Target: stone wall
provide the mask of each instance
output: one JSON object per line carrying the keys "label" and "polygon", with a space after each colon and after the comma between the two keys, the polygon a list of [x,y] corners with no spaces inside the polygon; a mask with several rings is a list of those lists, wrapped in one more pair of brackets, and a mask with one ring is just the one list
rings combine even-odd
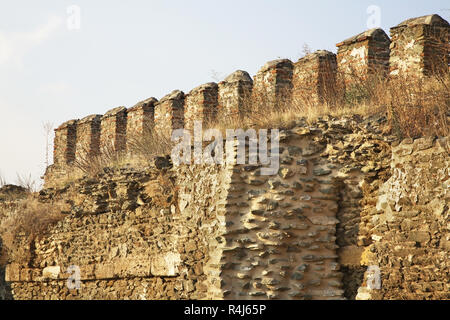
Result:
{"label": "stone wall", "polygon": [[361,257],[361,263],[378,268],[381,276],[380,287],[373,286],[373,277],[366,272],[364,285],[359,290],[357,299],[450,299],[450,262],[449,258],[450,250],[449,206],[450,200],[449,186],[450,176],[450,141],[448,137],[439,139],[425,138],[415,140],[407,139],[392,149],[393,158],[391,164],[392,176],[380,189],[376,205],[371,207],[371,214],[365,221],[361,233],[366,233],[371,243],[364,251]]}
{"label": "stone wall", "polygon": [[192,130],[194,127],[194,121],[202,121],[202,123],[206,124],[216,119],[218,106],[218,85],[215,83],[207,83],[191,90],[185,99],[184,110],[184,127],[189,130]]}
{"label": "stone wall", "polygon": [[[326,88],[332,87],[337,75],[345,73],[347,85],[353,81],[352,73],[363,79],[374,74],[383,75],[388,71],[389,39],[381,29],[373,29],[338,44],[337,67],[333,53],[321,51],[302,59],[294,65],[285,59],[268,62],[253,79],[243,71],[235,72],[219,84],[207,84],[193,90],[187,95],[177,90],[158,101],[152,97],[129,109],[114,109],[103,116],[95,115],[65,123],[55,131],[55,163],[46,172],[46,188],[38,196],[41,202],[64,204],[66,217],[33,244],[33,254],[26,264],[10,261],[5,270],[0,267],[0,276],[5,272],[7,284],[0,282],[0,294],[5,286],[15,299],[295,299],[448,299],[449,263],[448,196],[449,158],[448,138],[396,141],[395,137],[384,134],[381,125],[387,121],[383,116],[334,118],[324,117],[311,124],[303,119],[293,119],[293,125],[282,129],[280,137],[280,170],[273,176],[261,176],[261,164],[196,165],[172,167],[167,158],[161,158],[150,168],[123,168],[106,171],[93,178],[85,178],[60,185],[54,184],[58,177],[72,172],[71,162],[97,155],[100,147],[112,141],[117,150],[122,150],[134,137],[149,134],[145,128],[168,137],[175,128],[191,128],[194,120],[208,121],[218,115],[231,118],[259,107],[266,110],[286,107],[300,95],[315,104],[326,99]],[[404,59],[404,66],[424,75],[426,62],[432,42],[440,58],[448,56],[441,42],[427,38],[437,30],[437,18],[417,18],[394,28],[391,60],[394,73],[399,59]],[[80,267],[82,290],[69,290],[67,286],[68,270],[72,265]],[[373,274],[379,270],[380,289],[373,288],[378,281]],[[447,30],[443,21],[439,20],[439,28]]]}
{"label": "stone wall", "polygon": [[218,84],[219,91],[218,96],[218,119],[228,119],[231,121],[238,119],[242,116],[251,111],[251,96],[253,84],[253,80],[247,72],[239,70],[230,75],[223,81]]}
{"label": "stone wall", "polygon": [[127,110],[127,126],[126,131],[127,139],[127,151],[131,151],[131,145],[136,141],[143,139],[148,132],[148,130],[152,130],[154,125],[154,110],[155,104],[159,101],[153,97],[140,102]]}
{"label": "stone wall", "polygon": [[390,39],[382,29],[376,28],[364,32],[337,44],[338,49],[337,58],[339,76],[344,80],[345,84],[358,83],[365,80],[371,75],[384,76],[388,74],[389,70],[390,44]]}
{"label": "stone wall", "polygon": [[[70,201],[68,209],[69,215],[50,230],[48,236],[36,241],[33,258],[25,265],[9,264],[6,274],[14,299],[201,299],[219,297],[211,286],[216,283],[208,268],[214,268],[217,255],[212,235],[219,237],[224,226],[216,216],[225,208],[221,205],[222,196],[220,181],[226,181],[225,171],[215,167],[179,168],[179,176],[175,177],[176,171],[161,167],[143,170],[123,169],[98,176],[97,182],[86,179],[64,190],[49,190],[41,193],[41,201],[48,202]],[[67,282],[71,266],[78,266],[80,271],[81,289],[68,289]],[[202,184],[190,185],[193,179],[199,180]],[[179,186],[180,191],[175,193]]]}
{"label": "stone wall", "polygon": [[[309,106],[313,108],[321,104],[340,100],[346,91],[352,96],[355,92],[353,85],[364,86],[365,81],[373,81],[369,77],[383,77],[389,74],[393,76],[403,73],[408,69],[410,74],[430,74],[430,70],[448,71],[449,51],[449,23],[437,15],[432,15],[408,20],[391,29],[393,40],[392,45],[389,38],[382,29],[372,29],[337,44],[338,50],[337,57],[330,52],[322,50],[301,59],[294,65],[290,60],[282,59],[271,61],[265,64],[254,77],[254,82],[246,71],[237,71],[218,84],[211,83],[195,88],[186,97],[182,91],[176,90],[164,97],[158,102],[152,97],[127,110],[120,109],[118,115],[106,114],[103,119],[103,133],[98,136],[98,120],[87,118],[79,122],[70,122],[69,126],[63,125],[56,131],[54,147],[55,160],[51,170],[47,170],[46,184],[70,172],[73,168],[67,165],[78,159],[83,159],[83,145],[95,155],[98,145],[97,140],[113,142],[118,150],[122,150],[138,137],[143,138],[150,137],[153,133],[169,137],[173,129],[184,128],[192,129],[194,120],[208,121],[215,119],[223,124],[229,121],[234,123],[243,115],[265,118],[265,111],[279,110],[293,106]],[[90,129],[86,122],[93,121]],[[73,139],[78,139],[74,148]],[[77,137],[75,131],[80,133]]]}
{"label": "stone wall", "polygon": [[154,118],[155,124],[155,131],[164,134],[170,135],[173,129],[178,129],[184,127],[184,110],[183,108],[185,96],[183,92],[178,90],[176,90],[162,98],[159,102],[155,104],[155,114]]}
{"label": "stone wall", "polygon": [[336,82],[337,66],[336,55],[328,51],[320,50],[301,58],[297,63],[294,64],[293,77],[293,103],[298,104],[305,103],[311,106],[332,101],[332,99],[336,94]]}
{"label": "stone wall", "polygon": [[77,120],[72,120],[62,124],[55,130],[54,147],[54,156],[53,158],[56,165],[64,166],[72,163],[75,159],[75,155],[77,132]]}
{"label": "stone wall", "polygon": [[[11,261],[6,270],[6,279],[15,299],[45,298],[60,299],[297,299],[437,299],[448,298],[449,252],[448,208],[449,148],[448,138],[434,139],[405,140],[399,146],[394,137],[383,135],[380,125],[386,120],[382,117],[374,118],[345,117],[340,119],[325,117],[312,124],[298,118],[296,125],[280,132],[280,169],[276,175],[261,176],[262,164],[184,165],[171,168],[169,160],[159,159],[157,168],[138,169],[122,168],[55,189],[46,189],[39,194],[42,202],[65,203],[67,217],[50,230],[49,234],[35,243],[32,258],[26,265],[18,265]],[[66,283],[69,276],[66,272],[71,265],[80,266],[82,290],[68,290]],[[374,266],[380,270],[381,289],[372,289],[373,278],[369,272]]]}
{"label": "stone wall", "polygon": [[100,146],[101,120],[102,115],[92,115],[86,117],[82,119],[77,122],[76,148],[75,152],[75,156],[76,160],[83,160],[95,156],[99,154]]}
{"label": "stone wall", "polygon": [[125,151],[126,147],[126,139],[127,117],[127,109],[124,107],[119,107],[111,110],[106,113],[102,116],[101,121],[100,145],[100,149],[104,152],[115,151]]}
{"label": "stone wall", "polygon": [[450,27],[449,23],[437,15],[429,15],[421,17],[407,20],[390,29],[392,40],[391,49],[392,53],[390,59],[390,72],[391,76],[396,76],[400,75],[407,76],[416,76],[437,74],[445,72],[448,72],[449,57],[450,49],[449,45],[450,37]]}
{"label": "stone wall", "polygon": [[253,103],[262,110],[266,108],[269,109],[278,109],[285,106],[290,103],[292,91],[293,63],[287,59],[280,59],[278,60],[270,61],[263,66],[254,77],[254,84],[252,94],[252,103]]}

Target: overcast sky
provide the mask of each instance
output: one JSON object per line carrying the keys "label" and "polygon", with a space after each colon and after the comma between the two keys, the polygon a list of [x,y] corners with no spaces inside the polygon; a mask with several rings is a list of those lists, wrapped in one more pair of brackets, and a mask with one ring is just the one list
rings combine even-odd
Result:
{"label": "overcast sky", "polygon": [[117,106],[129,107],[142,100],[152,96],[159,98],[177,88],[186,92],[201,84],[218,80],[238,69],[246,70],[253,76],[265,62],[279,58],[298,59],[305,43],[314,50],[325,49],[335,52],[335,44],[378,23],[388,33],[389,28],[408,18],[436,13],[449,20],[450,6],[447,0],[364,1],[238,0],[217,1],[209,0],[120,1],[102,0],[89,1],[41,0],[1,0],[0,6],[0,173],[10,182],[15,182],[17,173],[24,175],[30,174],[37,179],[43,174],[45,167],[45,136],[42,123],[51,122],[56,126],[65,121],[96,113],[101,114]]}

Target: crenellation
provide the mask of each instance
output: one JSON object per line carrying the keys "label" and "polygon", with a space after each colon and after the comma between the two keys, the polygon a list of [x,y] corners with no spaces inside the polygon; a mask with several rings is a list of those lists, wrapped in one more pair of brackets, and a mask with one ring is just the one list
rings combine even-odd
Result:
{"label": "crenellation", "polygon": [[130,146],[135,140],[142,139],[146,133],[147,135],[149,130],[153,130],[154,124],[155,106],[158,101],[156,98],[152,97],[138,103],[132,107],[127,110],[127,127],[126,131],[127,137],[127,151],[130,151]]}
{"label": "crenellation", "polygon": [[296,63],[294,64],[293,77],[293,104],[299,104],[316,105],[320,103],[329,102],[336,93],[336,83],[337,63],[336,56],[334,53],[324,50],[319,50],[302,58]]}
{"label": "crenellation", "polygon": [[[65,174],[75,172],[77,161],[84,165],[112,145],[114,151],[132,151],[130,144],[135,139],[156,133],[169,137],[174,129],[192,129],[194,120],[206,122],[228,118],[234,121],[260,107],[269,112],[300,103],[315,106],[332,101],[339,88],[341,76],[345,86],[367,83],[373,77],[404,75],[422,76],[448,71],[449,23],[436,14],[407,20],[391,29],[392,42],[382,29],[370,29],[338,44],[338,54],[320,49],[294,63],[286,59],[270,61],[261,68],[253,80],[247,72],[238,70],[219,83],[207,83],[192,90],[187,94],[177,89],[161,99],[149,98],[128,109],[120,106],[105,113],[65,122],[55,130],[54,164],[47,169],[45,189],[29,196],[36,208],[52,205],[65,215],[35,239],[21,233],[15,240],[13,249],[30,250],[16,261],[14,255],[0,270],[0,298],[8,282],[10,297],[22,299],[299,299],[450,299],[449,270],[450,237],[448,231],[450,188],[450,137],[434,137],[401,140],[385,129],[390,125],[385,114],[324,116],[314,120],[293,116],[290,123],[280,128],[276,173],[269,176],[263,174],[263,157],[250,165],[251,142],[244,142],[246,163],[237,162],[239,141],[220,140],[231,161],[219,164],[174,164],[168,155],[134,166],[132,161],[89,175]],[[0,187],[0,208],[9,214],[20,213],[27,199],[12,200]],[[68,266],[79,266],[81,289],[67,289]],[[271,149],[275,148],[273,135],[270,139]],[[54,181],[63,176],[65,180],[61,184]]]}
{"label": "crenellation", "polygon": [[[192,90],[186,96],[182,91],[176,90],[162,98],[159,102],[154,98],[144,100],[127,110],[123,107],[114,109],[103,116],[101,123],[101,132],[98,133],[98,119],[92,119],[91,125],[84,124],[90,121],[88,117],[75,124],[64,126],[56,130],[54,151],[55,165],[69,164],[82,156],[81,145],[91,138],[88,148],[94,155],[99,144],[103,147],[109,143],[113,145],[115,150],[122,151],[129,148],[131,142],[137,138],[149,135],[154,131],[164,135],[170,135],[172,130],[183,128],[192,129],[194,120],[207,121],[219,119],[235,121],[244,114],[251,114],[256,109],[279,109],[291,105],[309,105],[314,106],[340,100],[341,88],[362,84],[372,76],[383,78],[388,75],[392,77],[399,74],[414,74],[419,75],[430,74],[432,70],[441,72],[448,71],[449,51],[449,23],[437,15],[430,15],[404,21],[395,27],[391,28],[392,42],[382,29],[376,28],[368,30],[337,44],[338,50],[337,55],[325,50],[319,50],[300,59],[294,65],[289,59],[281,59],[270,61],[259,70],[253,80],[247,72],[239,70],[233,73],[220,83],[207,83]],[[74,131],[79,126],[79,138]],[[74,148],[74,139],[77,141]]]}
{"label": "crenellation", "polygon": [[207,123],[214,120],[217,116],[218,98],[218,85],[213,82],[204,84],[191,90],[186,96],[184,104],[185,129],[192,130],[194,126],[194,121],[198,120]]}
{"label": "crenellation", "polygon": [[390,40],[386,33],[381,28],[375,28],[366,31],[337,44],[338,50],[337,56],[338,70],[339,77],[343,80],[346,85],[358,83],[362,81],[367,80],[369,76],[385,77],[389,71]]}
{"label": "crenellation", "polygon": [[77,125],[76,148],[75,157],[76,161],[83,161],[93,157],[99,155],[100,146],[100,142],[101,124],[102,115],[90,115],[78,121]]}
{"label": "crenellation", "polygon": [[184,127],[184,105],[185,95],[182,91],[178,90],[174,90],[173,92],[163,97],[160,101],[155,104],[155,115],[154,113],[155,131],[162,133],[166,133],[169,135],[171,135],[173,129],[179,129]]}
{"label": "crenellation", "polygon": [[232,121],[237,119],[247,112],[251,112],[251,96],[253,85],[253,80],[247,72],[239,70],[231,74],[218,84],[218,114],[220,118],[224,119],[226,118]]}
{"label": "crenellation", "polygon": [[78,120],[71,120],[66,122],[61,125],[55,130],[54,147],[54,164],[56,165],[63,166],[68,165],[73,163],[75,159],[75,155],[77,134],[77,126]]}
{"label": "crenellation", "polygon": [[102,116],[101,121],[100,146],[101,152],[116,152],[124,151],[126,147],[126,139],[127,117],[127,109],[124,107],[118,107],[110,110]]}
{"label": "crenellation", "polygon": [[287,59],[278,59],[266,63],[258,72],[254,77],[254,83],[252,95],[252,99],[253,103],[257,104],[269,109],[276,109],[284,107],[290,103],[293,85],[292,84],[293,71],[294,67],[292,62]]}
{"label": "crenellation", "polygon": [[390,62],[390,76],[418,76],[440,74],[449,71],[449,60],[450,49],[449,45],[450,37],[450,26],[448,22],[438,15],[435,14],[407,20],[390,29],[392,40]]}

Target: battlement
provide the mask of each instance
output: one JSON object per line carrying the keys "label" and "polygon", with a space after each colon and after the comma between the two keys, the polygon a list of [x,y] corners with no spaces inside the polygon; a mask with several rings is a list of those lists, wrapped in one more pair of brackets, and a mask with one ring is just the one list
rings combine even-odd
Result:
{"label": "battlement", "polygon": [[243,112],[252,112],[252,106],[262,106],[267,109],[279,109],[297,100],[305,101],[311,104],[327,102],[328,96],[336,94],[337,81],[342,78],[346,86],[354,82],[363,81],[372,75],[379,76],[426,76],[449,71],[449,23],[438,15],[430,15],[404,21],[390,30],[391,38],[380,28],[371,29],[338,43],[337,55],[328,51],[320,50],[304,57],[295,63],[287,59],[274,60],[265,64],[252,79],[248,73],[240,70],[233,73],[220,83],[208,83],[195,88],[187,94],[177,89],[161,99],[152,98],[142,101],[130,108],[120,107],[112,109],[104,115],[92,115],[80,120],[67,121],[55,130],[54,151],[54,165],[60,169],[71,165],[77,160],[98,155],[105,146],[111,146],[117,151],[130,151],[130,140],[145,136],[147,128],[170,136],[172,130],[182,128],[192,129],[194,120],[211,121],[218,117],[233,119],[241,116]]}

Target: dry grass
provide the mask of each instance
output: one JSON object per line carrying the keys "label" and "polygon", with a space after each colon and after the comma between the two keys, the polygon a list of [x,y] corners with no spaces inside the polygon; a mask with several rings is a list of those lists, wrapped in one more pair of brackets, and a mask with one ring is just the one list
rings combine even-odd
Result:
{"label": "dry grass", "polygon": [[0,232],[2,243],[2,248],[0,256],[0,264],[5,264],[5,262],[12,261],[25,264],[29,263],[33,255],[33,244],[35,239],[46,234],[48,228],[64,218],[58,205],[41,203],[31,195],[28,197],[18,202],[15,208],[8,207],[5,216],[0,222]]}
{"label": "dry grass", "polygon": [[[324,94],[325,98],[319,103],[310,97],[310,90],[305,90],[305,95],[293,97],[289,94],[279,95],[275,101],[271,96],[260,93],[245,97],[245,102],[240,114],[232,117],[223,117],[203,124],[203,128],[215,128],[221,130],[224,134],[226,129],[288,128],[294,125],[296,120],[303,118],[312,123],[320,117],[327,115],[335,117],[340,117],[346,115],[355,115],[368,116],[376,114],[387,115],[388,124],[382,130],[396,134],[398,138],[428,136],[445,136],[450,134],[449,120],[450,112],[450,99],[449,95],[450,75],[436,76],[417,79],[398,78],[390,80],[384,77],[372,75],[367,79],[363,79],[354,74],[350,75],[352,84],[344,84],[343,78],[349,79],[349,75],[338,74],[336,87],[328,87]],[[98,174],[104,167],[117,167],[129,163],[133,159],[140,163],[148,163],[156,156],[170,154],[173,144],[168,133],[155,130],[151,127],[146,129],[145,134],[139,138],[129,137],[128,153],[116,152],[112,146],[102,149],[100,155],[78,159],[75,166],[85,174],[92,176]]]}
{"label": "dry grass", "polygon": [[228,128],[276,128],[290,127],[297,118],[304,117],[310,124],[322,116],[329,115],[337,117],[358,114],[364,116],[369,116],[375,114],[386,114],[389,122],[388,129],[401,138],[408,137],[417,137],[429,135],[445,136],[450,134],[450,129],[448,119],[450,115],[450,98],[449,94],[450,74],[445,75],[418,79],[399,78],[391,80],[374,76],[369,79],[355,79],[352,85],[341,85],[339,80],[334,92],[326,93],[326,101],[319,104],[305,98],[301,97],[280,99],[272,108],[266,108],[270,103],[266,97],[258,97],[259,103],[249,102],[240,118],[231,119],[219,119],[216,123],[212,123],[208,126],[221,129]]}
{"label": "dry grass", "polygon": [[129,137],[128,149],[128,153],[139,160],[148,163],[156,156],[162,156],[170,154],[173,144],[171,140],[170,133],[155,130],[150,126],[145,128],[144,129],[144,133],[142,136],[134,137]]}
{"label": "dry grass", "polygon": [[27,175],[25,175],[17,174],[16,182],[16,186],[17,185],[24,188],[25,189],[29,192],[36,192],[38,189],[38,185],[36,181],[32,178],[31,174]]}
{"label": "dry grass", "polygon": [[117,150],[112,143],[101,147],[100,151],[96,154],[90,155],[86,146],[83,151],[74,163],[74,166],[82,175],[76,174],[75,178],[85,175],[90,177],[94,177],[103,172],[105,168],[116,168],[128,165],[149,165],[155,157],[170,154],[173,144],[169,133],[155,131],[152,127],[145,128],[145,132],[142,136],[136,137],[132,136],[128,137],[127,146],[127,150]]}
{"label": "dry grass", "polygon": [[111,143],[106,145],[102,146],[98,153],[94,154],[90,153],[87,147],[83,147],[83,151],[81,152],[79,156],[74,163],[74,167],[84,174],[90,177],[94,177],[103,171],[104,168],[109,167],[118,167],[126,163],[126,156],[125,152],[121,151],[117,151],[113,143]]}
{"label": "dry grass", "polygon": [[7,184],[6,180],[2,175],[0,172],[0,188]]}

